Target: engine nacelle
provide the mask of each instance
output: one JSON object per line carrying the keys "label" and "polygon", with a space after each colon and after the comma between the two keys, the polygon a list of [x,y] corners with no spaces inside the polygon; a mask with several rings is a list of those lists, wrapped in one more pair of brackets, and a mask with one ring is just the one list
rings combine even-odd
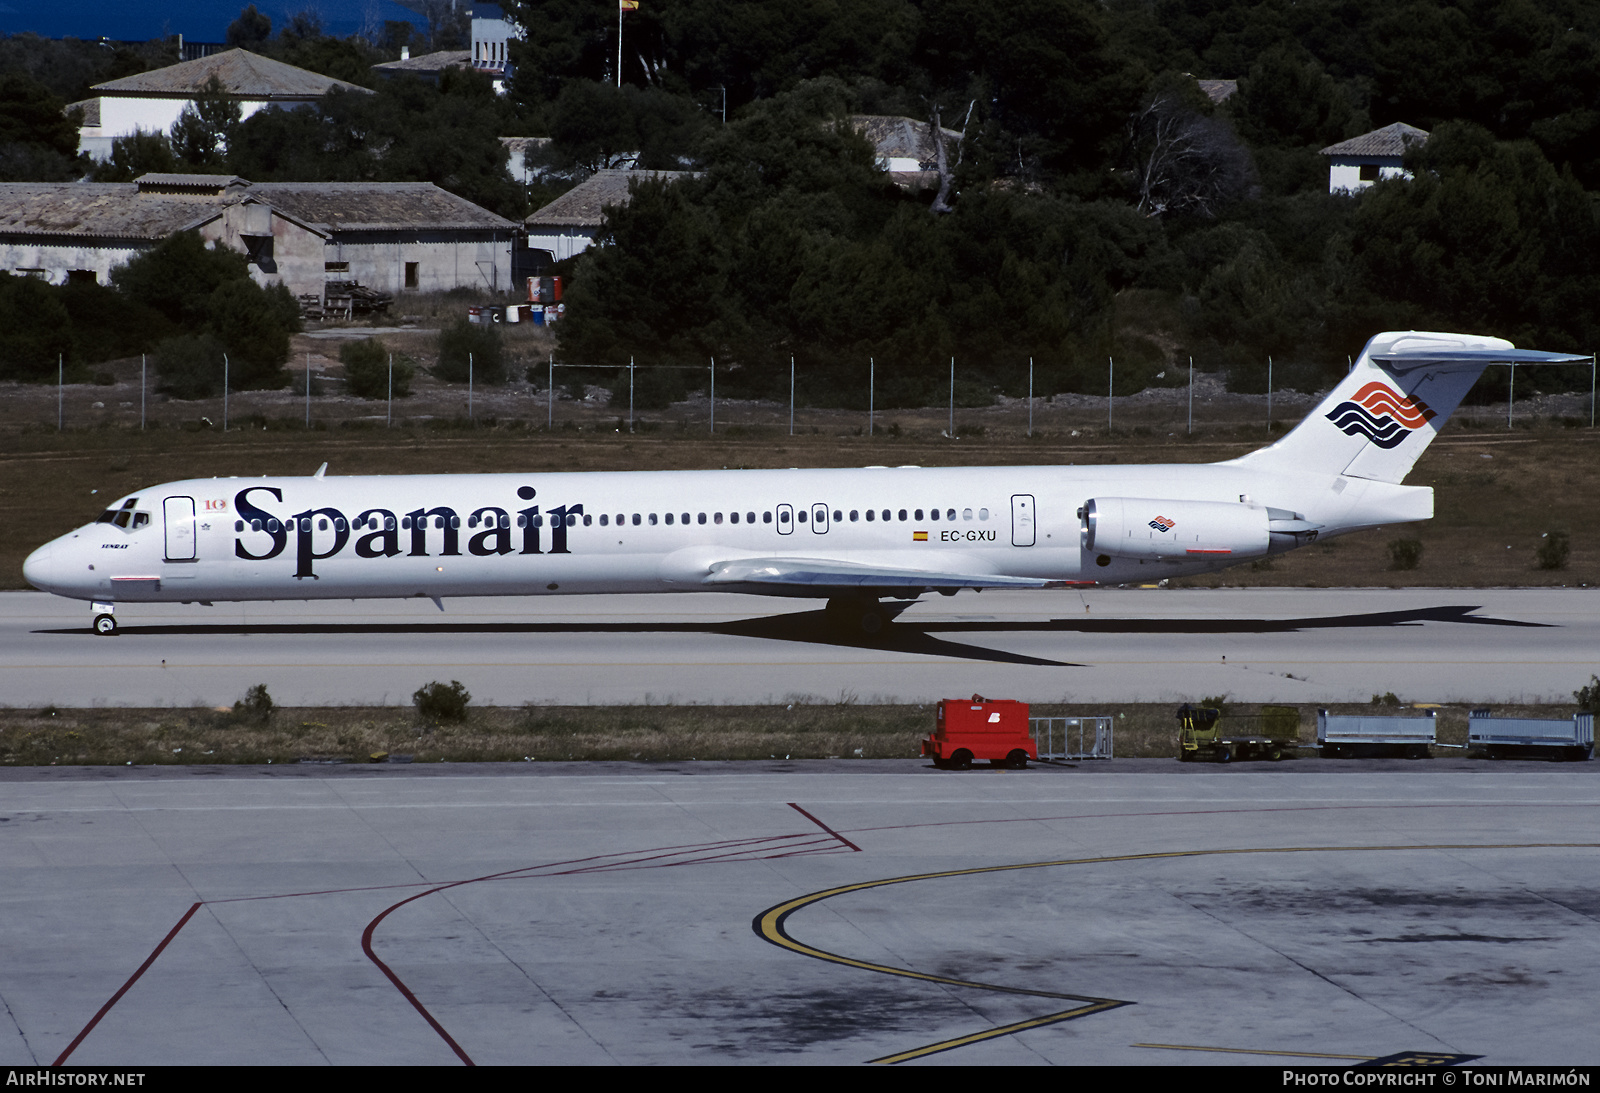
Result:
{"label": "engine nacelle", "polygon": [[1083,540],[1086,551],[1121,558],[1200,561],[1212,557],[1221,560],[1266,556],[1271,545],[1268,508],[1244,502],[1239,503],[1128,498],[1098,498],[1088,501],[1079,512],[1083,522]]}

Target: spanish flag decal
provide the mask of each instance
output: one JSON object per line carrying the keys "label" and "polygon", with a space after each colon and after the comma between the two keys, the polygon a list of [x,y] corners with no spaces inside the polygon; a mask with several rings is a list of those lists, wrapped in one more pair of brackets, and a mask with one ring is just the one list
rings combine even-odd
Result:
{"label": "spanish flag decal", "polygon": [[913,542],[924,542],[928,541],[928,532],[924,531],[915,531],[913,534]]}

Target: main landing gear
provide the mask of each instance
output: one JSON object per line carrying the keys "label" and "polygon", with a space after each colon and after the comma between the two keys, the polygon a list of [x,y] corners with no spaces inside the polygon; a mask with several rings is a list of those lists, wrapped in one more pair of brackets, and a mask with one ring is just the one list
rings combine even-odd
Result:
{"label": "main landing gear", "polygon": [[876,598],[860,596],[841,596],[829,599],[825,608],[825,615],[831,627],[851,637],[873,638],[883,636],[893,619],[906,605],[898,605],[886,608]]}
{"label": "main landing gear", "polygon": [[114,614],[114,605],[105,603],[94,603],[91,608],[95,613],[92,620],[92,629],[95,634],[103,636],[112,636],[117,633],[118,627]]}

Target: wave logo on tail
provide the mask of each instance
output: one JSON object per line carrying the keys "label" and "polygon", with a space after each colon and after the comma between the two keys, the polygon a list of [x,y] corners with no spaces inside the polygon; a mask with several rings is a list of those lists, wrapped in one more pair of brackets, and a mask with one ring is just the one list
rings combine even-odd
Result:
{"label": "wave logo on tail", "polygon": [[1349,400],[1342,402],[1326,416],[1339,429],[1349,435],[1361,435],[1385,450],[1395,448],[1412,432],[1437,415],[1420,400],[1404,396],[1382,382],[1374,381],[1366,384]]}

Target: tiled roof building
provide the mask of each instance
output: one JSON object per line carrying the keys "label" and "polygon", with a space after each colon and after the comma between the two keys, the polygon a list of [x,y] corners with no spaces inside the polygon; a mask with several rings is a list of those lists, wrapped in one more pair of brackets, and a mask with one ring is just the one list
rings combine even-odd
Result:
{"label": "tiled roof building", "polygon": [[1401,164],[1407,148],[1425,143],[1429,135],[1427,131],[1407,124],[1398,122],[1321,149],[1321,154],[1329,158],[1329,191],[1355,193],[1382,179],[1410,177]]}
{"label": "tiled roof building", "polygon": [[296,295],[322,295],[325,280],[353,281],[386,292],[477,287],[492,291],[509,290],[516,224],[428,183],[252,183],[236,176],[148,174],[132,183],[0,184],[0,270],[39,276],[56,283],[72,278],[107,281],[113,268],[177,232],[195,230],[212,245],[225,246],[249,255],[252,275],[261,284],[285,283]]}
{"label": "tiled roof building", "polygon": [[80,131],[80,151],[102,161],[109,158],[113,141],[138,131],[168,133],[183,111],[215,77],[223,93],[239,103],[243,118],[265,108],[303,107],[317,104],[333,90],[366,94],[365,88],[239,49],[233,49],[93,86],[94,97],[74,105],[85,112]]}

